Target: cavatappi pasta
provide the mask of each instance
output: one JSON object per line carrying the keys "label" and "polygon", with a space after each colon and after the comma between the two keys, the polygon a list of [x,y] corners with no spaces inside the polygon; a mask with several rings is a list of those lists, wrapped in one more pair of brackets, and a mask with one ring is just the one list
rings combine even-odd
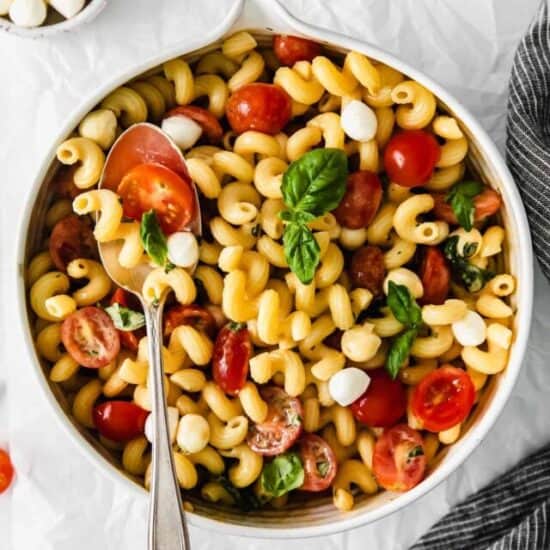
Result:
{"label": "cavatappi pasta", "polygon": [[[292,37],[276,37],[273,51],[260,48],[254,35],[241,31],[201,58],[175,59],[108,95],[56,152],[62,166],[54,182],[55,194],[45,219],[46,246],[30,259],[26,272],[30,307],[36,317],[36,349],[49,368],[50,379],[66,393],[75,420],[96,434],[128,473],[147,482],[150,450],[147,338],[140,303],[111,283],[97,256],[96,243],[119,243],[118,262],[127,270],[152,265],[143,287],[144,300],[154,305],[169,293],[164,312],[163,357],[170,432],[179,484],[207,501],[236,506],[245,492],[254,506],[283,506],[294,491],[315,492],[331,489],[338,509],[351,510],[359,493],[373,494],[381,489],[408,490],[422,480],[439,449],[456,441],[468,428],[468,418],[491,376],[505,370],[512,341],[514,277],[501,269],[505,232],[499,221],[500,196],[468,173],[465,162],[469,144],[457,120],[440,110],[436,98],[422,84],[355,51],[335,59],[317,44]],[[147,120],[159,126],[157,140],[171,140],[181,149],[188,173],[179,172],[168,162],[137,162],[114,186],[97,188],[107,157],[121,131]],[[199,209],[191,189],[198,188],[204,235],[198,239],[188,230]],[[296,41],[300,57],[292,57],[284,41]],[[241,102],[253,111],[245,117]]]}

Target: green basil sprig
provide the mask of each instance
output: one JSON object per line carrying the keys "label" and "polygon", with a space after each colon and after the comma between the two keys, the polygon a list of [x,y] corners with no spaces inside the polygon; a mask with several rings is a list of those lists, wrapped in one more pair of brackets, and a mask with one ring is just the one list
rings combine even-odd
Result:
{"label": "green basil sprig", "polygon": [[410,350],[422,324],[422,316],[420,308],[406,286],[397,284],[389,280],[387,303],[395,318],[404,325],[406,330],[394,339],[387,356],[386,365],[386,370],[394,380],[410,354]]}
{"label": "green basil sprig", "polygon": [[265,465],[260,476],[260,482],[262,491],[273,498],[281,496],[292,490],[300,487],[304,481],[304,469],[299,456],[295,453],[288,453],[277,456],[272,462]]}
{"label": "green basil sprig", "polygon": [[117,303],[115,303],[104,309],[106,311],[113,321],[114,325],[118,330],[125,331],[132,331],[145,326],[145,318],[143,313],[132,310]]}
{"label": "green basil sprig", "polygon": [[449,203],[460,225],[469,232],[473,228],[475,209],[473,198],[480,194],[483,189],[483,185],[475,181],[463,181],[452,186],[445,198],[445,202]]}
{"label": "green basil sprig", "polygon": [[237,507],[243,511],[247,512],[261,508],[262,503],[258,497],[254,493],[250,487],[238,490],[225,476],[220,476],[215,480],[220,483],[233,499]]}
{"label": "green basil sprig", "polygon": [[463,247],[467,257],[460,255],[458,248],[459,236],[452,236],[446,240],[443,248],[444,254],[451,264],[453,275],[466,287],[468,291],[473,293],[478,292],[483,288],[488,281],[494,277],[494,272],[480,268],[469,262],[467,258],[471,255],[471,250],[467,246]]}
{"label": "green basil sprig", "polygon": [[319,263],[320,249],[307,223],[337,207],[344,196],[348,171],[346,154],[340,149],[323,148],[310,151],[291,164],[283,176],[281,191],[287,209],[280,213],[281,219],[286,222],[283,237],[285,257],[290,269],[294,272],[303,284],[310,284]]}
{"label": "green basil sprig", "polygon": [[167,239],[159,223],[158,218],[154,210],[151,210],[143,214],[140,226],[140,239],[145,251],[157,266],[164,267],[168,272],[175,266],[168,261]]}

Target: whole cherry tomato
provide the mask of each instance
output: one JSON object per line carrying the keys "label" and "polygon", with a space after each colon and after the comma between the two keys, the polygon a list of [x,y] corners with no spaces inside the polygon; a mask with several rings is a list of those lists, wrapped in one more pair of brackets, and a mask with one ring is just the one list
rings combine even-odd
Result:
{"label": "whole cherry tomato", "polygon": [[74,312],[63,321],[61,328],[61,339],[68,352],[80,365],[90,368],[100,368],[110,363],[120,351],[120,341],[118,332],[108,314],[101,309],[93,306],[88,306]]}
{"label": "whole cherry tomato", "polygon": [[406,491],[417,485],[423,478],[426,466],[426,459],[423,446],[423,439],[419,433],[405,424],[399,424],[388,430],[376,441],[373,456],[373,472],[379,485],[388,490],[395,491]]}
{"label": "whole cherry tomato", "polygon": [[283,89],[276,85],[263,83],[253,83],[242,86],[230,96],[226,106],[226,115],[229,123],[233,130],[239,134],[249,130],[253,130],[272,135],[276,134],[284,128],[291,118],[291,100],[289,96]]}
{"label": "whole cherry tomato", "polygon": [[10,457],[6,451],[0,449],[0,494],[4,492],[8,489],[12,482],[14,475],[14,468],[11,461]]}
{"label": "whole cherry tomato", "polygon": [[402,418],[405,413],[407,404],[405,388],[400,380],[392,380],[388,373],[383,368],[369,371],[370,383],[366,391],[351,406],[352,412],[357,421],[372,427],[389,427],[394,425]]}
{"label": "whole cherry tomato", "polygon": [[333,451],[326,441],[319,436],[314,434],[306,434],[298,441],[300,455],[304,470],[304,481],[299,489],[304,491],[317,492],[325,490],[330,486],[336,475],[337,471],[337,461]]}
{"label": "whole cherry tomato", "polygon": [[348,272],[352,283],[354,287],[366,288],[372,292],[375,296],[382,293],[382,287],[385,276],[384,253],[378,246],[367,245],[360,248],[353,254],[350,267]]}
{"label": "whole cherry tomato", "polygon": [[292,66],[299,61],[312,61],[314,57],[318,56],[321,51],[321,45],[313,41],[299,37],[287,35],[275,35],[273,39],[273,50],[276,56],[282,65]]}
{"label": "whole cherry tomato", "polygon": [[195,216],[195,198],[190,181],[185,180],[173,171],[160,164],[140,164],[131,169],[123,178],[118,187],[118,193],[121,198],[125,216],[137,220],[141,220],[142,215],[151,210],[155,211],[162,229],[167,235],[185,228]]}
{"label": "whole cherry tomato", "polygon": [[338,222],[343,226],[350,229],[358,229],[367,227],[373,220],[381,204],[383,192],[382,185],[379,178],[375,173],[364,170],[354,172],[348,176],[345,195],[339,205],[333,212]]}
{"label": "whole cherry tomato", "polygon": [[149,412],[131,402],[114,400],[116,401],[108,401],[94,407],[92,414],[94,424],[100,434],[108,439],[121,442],[133,439],[144,433],[144,428]]}
{"label": "whole cherry tomato", "polygon": [[168,111],[164,116],[165,119],[174,116],[185,116],[193,120],[200,125],[209,142],[214,143],[219,142],[223,135],[223,129],[217,118],[208,110],[198,106],[190,105],[186,105],[176,107]]}
{"label": "whole cherry tomato", "polygon": [[414,187],[422,185],[429,180],[440,157],[440,146],[433,135],[423,130],[405,130],[394,135],[388,143],[384,152],[384,164],[385,170],[391,181],[405,187]]}
{"label": "whole cherry tomato", "polygon": [[165,338],[169,337],[177,326],[184,325],[190,325],[199,331],[205,332],[210,338],[214,337],[216,330],[216,320],[209,310],[201,306],[194,304],[184,305],[178,304],[169,308],[164,315],[164,334]]}
{"label": "whole cherry tomato", "polygon": [[303,410],[299,398],[289,396],[284,390],[274,386],[260,388],[261,398],[268,403],[268,411],[266,419],[261,423],[255,423],[249,429],[247,441],[250,448],[257,453],[267,456],[274,456],[282,453],[291,447],[302,432],[302,424]]}
{"label": "whole cherry tomato", "polygon": [[97,247],[90,224],[86,219],[71,214],[57,222],[52,231],[49,242],[49,249],[50,255],[56,267],[61,271],[65,272],[68,264],[73,260],[79,258],[95,258],[97,255]]}
{"label": "whole cherry tomato", "polygon": [[449,292],[451,275],[451,272],[443,253],[436,246],[428,246],[425,248],[419,274],[423,287],[423,295],[418,301],[423,305],[433,304],[438,305],[443,304]]}
{"label": "whole cherry tomato", "polygon": [[418,418],[425,429],[435,432],[446,430],[462,422],[470,412],[475,400],[475,388],[470,377],[464,370],[448,365],[444,365],[424,377],[414,390],[411,402],[411,408],[414,416]]}
{"label": "whole cherry tomato", "polygon": [[[486,186],[483,191],[473,198],[474,209],[474,222],[479,222],[496,213],[500,208],[502,204],[502,199],[499,193]],[[440,193],[433,193],[434,203],[433,212],[436,218],[443,220],[450,224],[459,224],[450,204],[446,202],[446,194]]]}
{"label": "whole cherry tomato", "polygon": [[[117,288],[110,299],[110,305],[116,304],[136,311],[141,312],[142,308],[137,299],[122,288]],[[142,328],[132,331],[126,331],[118,330],[121,345],[125,348],[134,352],[138,350],[139,341],[145,334],[145,330]]]}
{"label": "whole cherry tomato", "polygon": [[221,329],[215,341],[212,359],[212,369],[214,381],[220,386],[223,391],[230,395],[237,395],[244,385],[247,377],[249,366],[249,360],[252,348],[249,332],[245,325],[234,323],[229,323]]}

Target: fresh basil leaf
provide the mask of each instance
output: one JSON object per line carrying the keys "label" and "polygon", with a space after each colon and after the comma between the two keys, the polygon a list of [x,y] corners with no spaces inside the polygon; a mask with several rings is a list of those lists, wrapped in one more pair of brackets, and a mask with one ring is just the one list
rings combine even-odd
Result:
{"label": "fresh basil leaf", "polygon": [[417,335],[417,328],[410,328],[395,338],[389,350],[386,362],[386,369],[392,378],[395,379],[409,356],[412,345]]}
{"label": "fresh basil leaf", "polygon": [[143,214],[140,226],[140,239],[145,251],[154,262],[163,268],[167,262],[167,240],[161,228],[156,214],[153,209]]}
{"label": "fresh basil leaf", "polygon": [[288,222],[308,223],[316,218],[316,216],[308,212],[297,210],[299,211],[289,210],[284,210],[278,213],[281,220]]}
{"label": "fresh basil leaf", "polygon": [[283,241],[285,257],[291,271],[295,273],[300,281],[304,284],[309,284],[314,277],[315,271],[320,259],[320,248],[311,231],[305,224],[299,223],[290,223],[285,226],[283,236]]}
{"label": "fresh basil leaf", "polygon": [[475,181],[464,181],[456,184],[451,188],[445,199],[450,205],[460,225],[469,232],[473,228],[475,209],[473,198],[483,191],[483,185]]}
{"label": "fresh basil leaf", "polygon": [[401,323],[408,327],[417,327],[422,321],[421,309],[420,308],[410,293],[409,289],[404,285],[397,284],[389,280],[387,303],[396,319]]}
{"label": "fresh basil leaf", "polygon": [[297,160],[292,162],[284,174],[281,188],[284,202],[290,210],[307,212],[317,217],[336,208],[344,196],[348,171],[346,154],[341,150],[333,148],[318,148],[305,154]]}
{"label": "fresh basil leaf", "polygon": [[254,494],[250,488],[247,488],[240,490],[233,485],[225,476],[220,476],[215,480],[222,485],[225,490],[229,493],[235,502],[235,505],[243,511],[247,512],[252,510],[256,510],[260,508],[262,504],[259,498]]}
{"label": "fresh basil leaf", "polygon": [[273,497],[278,497],[283,495],[294,489],[296,489],[302,485],[304,480],[304,471],[302,463],[299,457],[296,453],[286,453],[276,457],[269,463],[264,466],[260,478],[261,487],[263,492]]}
{"label": "fresh basil leaf", "polygon": [[478,247],[478,243],[474,242],[468,242],[464,244],[463,249],[463,254],[464,258],[469,258],[473,256],[476,252]]}
{"label": "fresh basil leaf", "polygon": [[132,331],[145,326],[145,318],[143,313],[132,310],[117,303],[115,303],[105,308],[105,310],[111,318],[116,328],[122,331]]}

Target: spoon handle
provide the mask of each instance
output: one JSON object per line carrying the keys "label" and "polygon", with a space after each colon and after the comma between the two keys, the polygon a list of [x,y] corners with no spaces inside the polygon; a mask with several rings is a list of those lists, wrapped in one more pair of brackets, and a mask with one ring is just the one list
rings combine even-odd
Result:
{"label": "spoon handle", "polygon": [[154,440],[152,451],[152,469],[149,522],[148,545],[148,550],[190,550],[190,544],[182,504],[180,490],[175,473],[166,412],[166,400],[163,379],[162,344],[162,316],[163,302],[157,305],[148,306],[144,304],[144,308],[148,340],[149,380],[152,397],[152,409],[154,432]]}

